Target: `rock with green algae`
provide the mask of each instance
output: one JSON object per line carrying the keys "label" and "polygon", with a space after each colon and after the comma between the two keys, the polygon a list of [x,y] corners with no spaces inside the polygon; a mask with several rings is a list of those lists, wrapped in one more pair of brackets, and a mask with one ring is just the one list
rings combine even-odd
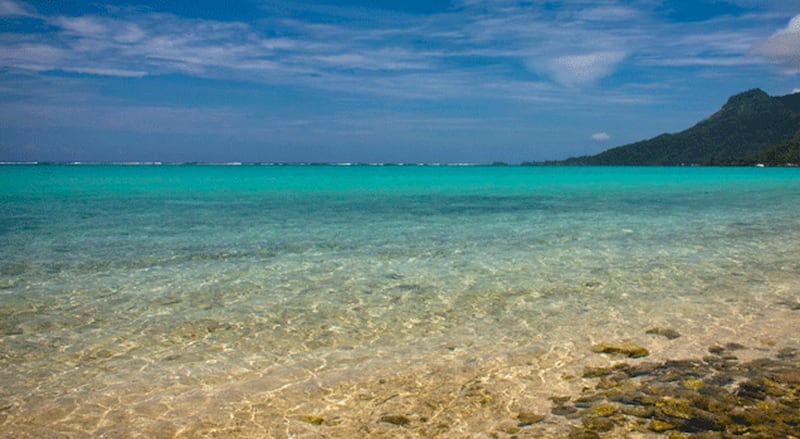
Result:
{"label": "rock with green algae", "polygon": [[[636,370],[638,365],[619,364],[603,368],[586,368],[583,378],[599,378],[595,388],[588,387],[573,400],[574,407],[568,406],[566,397],[553,397],[555,414],[566,408],[572,412],[569,417],[581,419],[584,428],[574,430],[570,437],[596,437],[599,432],[606,438],[613,429],[654,433],[671,438],[778,437],[800,437],[795,433],[800,430],[800,364],[795,358],[796,351],[783,348],[777,352],[776,359],[766,358],[740,364],[735,358],[722,358],[716,355],[699,360],[672,360],[661,363],[650,363],[641,370]],[[710,349],[721,354],[743,348],[735,343],[728,343],[718,349]]]}
{"label": "rock with green algae", "polygon": [[584,378],[599,378],[607,376],[613,373],[615,371],[611,368],[607,367],[586,367],[582,376]]}
{"label": "rock with green algae", "polygon": [[300,417],[300,420],[307,423],[314,425],[320,425],[324,422],[324,418],[318,416],[312,415],[305,415]]}
{"label": "rock with green algae", "polygon": [[411,421],[405,416],[401,415],[384,415],[380,417],[380,422],[387,423],[399,426],[404,426],[409,425]]}
{"label": "rock with green algae", "polygon": [[626,341],[627,342],[611,343],[602,343],[592,346],[592,351],[596,353],[623,355],[632,358],[637,358],[644,357],[649,355],[649,351],[645,348]]}
{"label": "rock with green algae", "polygon": [[610,419],[606,417],[597,417],[589,416],[583,418],[582,421],[584,428],[591,431],[604,432],[610,431],[615,428],[614,422]]}
{"label": "rock with green algae", "polygon": [[590,430],[580,429],[574,429],[568,434],[567,439],[600,439],[601,437],[599,434]]}
{"label": "rock with green algae", "polygon": [[530,412],[521,412],[517,414],[516,418],[519,422],[517,426],[522,427],[533,425],[532,424],[540,422],[545,419],[545,416],[536,413]]}
{"label": "rock with green algae", "polygon": [[551,409],[551,413],[554,415],[568,417],[578,412],[578,411],[575,407],[568,405],[556,405]]}
{"label": "rock with green algae", "polygon": [[618,407],[610,403],[606,402],[600,402],[593,405],[588,409],[588,413],[595,416],[600,417],[607,417],[613,415],[619,411]]}
{"label": "rock with green algae", "polygon": [[666,431],[675,429],[677,427],[670,423],[656,419],[652,419],[648,426],[648,429],[655,432],[661,433]]}

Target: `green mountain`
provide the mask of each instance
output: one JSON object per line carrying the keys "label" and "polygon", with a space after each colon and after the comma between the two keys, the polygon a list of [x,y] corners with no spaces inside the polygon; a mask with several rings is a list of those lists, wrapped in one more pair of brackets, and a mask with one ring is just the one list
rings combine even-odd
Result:
{"label": "green mountain", "polygon": [[570,165],[673,165],[696,164],[738,164],[792,138],[800,132],[800,94],[777,97],[771,97],[758,88],[731,97],[720,110],[691,128],[675,134],[663,134],[654,138],[610,149],[597,155],[572,158],[559,163]]}
{"label": "green mountain", "polygon": [[792,138],[792,139],[747,157],[739,162],[733,164],[744,165],[751,165],[759,163],[771,166],[775,166],[796,165],[800,164],[800,132]]}

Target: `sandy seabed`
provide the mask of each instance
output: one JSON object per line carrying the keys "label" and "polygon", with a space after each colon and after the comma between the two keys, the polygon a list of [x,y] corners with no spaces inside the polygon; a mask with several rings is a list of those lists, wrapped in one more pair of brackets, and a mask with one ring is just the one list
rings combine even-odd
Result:
{"label": "sandy seabed", "polygon": [[[339,351],[314,351],[286,368],[276,364],[263,370],[216,367],[215,375],[176,367],[174,379],[157,382],[128,381],[130,372],[94,370],[85,374],[119,381],[96,392],[89,382],[73,389],[47,389],[46,381],[29,396],[11,395],[0,401],[0,437],[14,438],[140,437],[145,438],[244,438],[461,437],[465,438],[548,437],[720,437],[747,432],[742,420],[735,428],[710,421],[708,425],[689,420],[692,414],[669,412],[664,401],[679,401],[687,395],[671,395],[666,385],[676,381],[684,391],[700,395],[712,388],[739,398],[730,404],[752,404],[763,409],[796,403],[800,390],[800,307],[795,290],[787,287],[753,305],[739,302],[677,304],[667,313],[634,312],[612,319],[590,314],[585,320],[530,340],[504,339],[493,342],[472,337],[427,340],[425,347],[411,345]],[[644,380],[661,373],[657,383],[667,399],[634,402],[608,397],[607,389],[641,390]],[[767,381],[763,396],[743,393],[761,371],[774,369],[784,382],[776,384],[784,393],[770,394]],[[595,352],[598,345],[624,342],[645,348],[650,354],[636,358]],[[669,329],[680,335],[671,337],[647,331],[654,328]],[[773,426],[794,420],[769,419],[769,410],[761,421]],[[631,405],[652,406],[650,412],[624,409]],[[102,361],[84,363],[78,367],[104,368]]]}

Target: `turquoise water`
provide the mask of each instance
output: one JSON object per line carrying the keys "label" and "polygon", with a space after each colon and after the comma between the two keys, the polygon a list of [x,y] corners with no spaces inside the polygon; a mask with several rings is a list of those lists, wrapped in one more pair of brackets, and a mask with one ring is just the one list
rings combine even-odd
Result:
{"label": "turquoise water", "polygon": [[[241,412],[257,425],[254,406],[234,408],[257,395],[285,402],[262,409],[280,418],[309,400],[313,389],[293,394],[292,384],[314,382],[319,391],[344,383],[360,382],[415,367],[419,373],[448,367],[458,361],[499,361],[515,352],[557,352],[562,365],[602,334],[634,339],[649,325],[667,325],[704,336],[724,330],[741,336],[740,322],[793,297],[800,272],[800,171],[796,169],[718,168],[601,168],[442,166],[243,166],[3,165],[0,176],[0,419],[12,436],[139,434],[149,437],[201,430],[204,419],[235,418]],[[217,432],[226,432],[232,421],[218,421]],[[314,410],[334,409],[330,401]],[[277,435],[293,436],[288,426]]]}

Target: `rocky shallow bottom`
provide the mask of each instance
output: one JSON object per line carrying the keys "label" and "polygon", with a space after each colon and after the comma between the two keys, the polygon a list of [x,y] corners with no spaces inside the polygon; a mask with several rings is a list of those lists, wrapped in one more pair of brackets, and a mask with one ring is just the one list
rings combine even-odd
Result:
{"label": "rocky shallow bottom", "polygon": [[[566,331],[544,334],[543,344],[524,339],[510,349],[508,343],[470,344],[470,339],[445,341],[422,353],[416,345],[394,346],[379,352],[344,352],[349,363],[326,362],[325,358],[310,357],[306,363],[281,371],[276,368],[238,375],[204,376],[179,387],[151,385],[137,387],[121,381],[121,391],[102,393],[85,386],[38,403],[27,398],[0,398],[0,438],[66,438],[115,437],[181,439],[204,438],[431,438],[659,438],[800,437],[800,342],[794,330],[800,324],[799,305],[794,301],[762,311],[735,316],[720,323],[685,318],[682,325],[626,325],[592,326],[593,332]],[[90,364],[105,365],[109,360],[101,358]],[[131,377],[123,371],[120,378]]]}
{"label": "rocky shallow bottom", "polygon": [[606,432],[624,431],[666,433],[669,438],[700,437],[706,438],[749,437],[770,438],[789,437],[800,432],[800,364],[796,349],[781,349],[775,358],[764,358],[741,363],[737,359],[734,352],[745,347],[734,343],[723,346],[714,346],[709,349],[711,354],[700,359],[674,360],[656,363],[647,361],[636,365],[620,362],[610,367],[586,368],[583,377],[600,379],[594,387],[588,387],[578,396],[554,397],[553,413],[569,418],[580,419],[582,425],[568,434],[570,438],[599,438]]}
{"label": "rocky shallow bottom", "polygon": [[[591,350],[618,360],[609,366],[585,367],[581,377],[565,375],[560,378],[567,381],[595,382],[577,393],[552,395],[548,398],[551,404],[550,411],[510,411],[506,420],[496,423],[491,430],[469,434],[453,429],[447,416],[417,416],[412,411],[387,413],[376,416],[373,425],[362,428],[360,433],[380,437],[489,437],[493,438],[552,437],[573,439],[583,438],[650,437],[686,438],[795,438],[800,430],[800,352],[794,348],[775,348],[771,357],[739,362],[735,352],[747,350],[746,346],[734,342],[708,347],[708,354],[700,358],[659,361],[638,360],[650,355],[647,349],[629,342],[595,344]],[[470,401],[472,406],[490,411],[498,402],[485,380],[475,380],[462,388],[459,397]],[[334,428],[328,432],[333,434],[339,421],[336,417],[328,419],[315,415],[299,416],[298,421],[324,429],[326,425]],[[647,333],[662,335],[671,339],[680,337],[676,330],[662,328],[654,328]]]}

